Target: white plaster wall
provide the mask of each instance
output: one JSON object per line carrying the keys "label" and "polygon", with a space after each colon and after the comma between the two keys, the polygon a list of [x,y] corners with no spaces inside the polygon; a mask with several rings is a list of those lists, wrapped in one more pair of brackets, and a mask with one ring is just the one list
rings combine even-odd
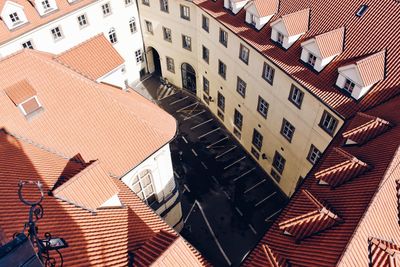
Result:
{"label": "white plaster wall", "polygon": [[127,79],[126,75],[126,71],[123,70],[125,69],[124,65],[121,65],[109,73],[108,73],[102,77],[97,80],[98,82],[102,82],[116,86],[121,88],[122,89],[126,89],[125,80]]}
{"label": "white plaster wall", "polygon": [[17,26],[17,25],[14,25],[10,18],[9,14],[16,12],[21,21],[21,22],[18,26],[22,25],[22,24],[26,23],[27,19],[25,14],[24,11],[23,7],[17,4],[7,1],[4,5],[1,13],[1,17],[3,21],[7,26],[10,29],[12,29]]}
{"label": "white plaster wall", "polygon": [[253,4],[251,6],[247,8],[246,13],[246,19],[245,17],[246,22],[250,24],[252,23],[251,19],[251,15],[252,13],[255,17],[255,21],[256,23],[255,28],[258,30],[260,30],[264,25],[268,23],[268,22],[272,17],[274,15],[262,17],[260,18]]}
{"label": "white plaster wall", "polygon": [[[139,79],[139,71],[145,67],[145,62],[137,64],[134,51],[141,49],[143,52],[143,44],[138,13],[135,1],[131,4],[125,7],[125,1],[110,1],[101,0],[90,4],[78,10],[72,12],[58,19],[52,21],[4,43],[0,44],[0,57],[3,57],[22,49],[22,43],[31,40],[35,49],[55,54],[60,53],[100,33],[104,33],[108,39],[108,33],[111,28],[115,28],[118,40],[114,47],[125,60],[126,74],[129,83]],[[61,40],[54,41],[51,33],[51,29],[59,25],[64,36]],[[82,14],[86,14],[89,25],[81,29],[76,18]],[[101,5],[110,2],[112,14],[104,17],[102,12]],[[138,32],[131,34],[129,27],[129,20],[135,16]]]}

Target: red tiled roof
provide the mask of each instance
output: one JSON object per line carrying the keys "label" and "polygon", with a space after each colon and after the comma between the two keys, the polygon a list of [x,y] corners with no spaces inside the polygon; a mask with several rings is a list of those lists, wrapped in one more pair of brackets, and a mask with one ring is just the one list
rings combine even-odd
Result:
{"label": "red tiled roof", "polygon": [[[147,240],[151,239],[161,231],[173,233],[172,229],[127,187],[124,183],[117,179],[112,179],[114,186],[118,188],[118,196],[124,207],[118,208],[98,209],[95,214],[46,194],[42,203],[44,210],[44,217],[37,222],[40,236],[49,231],[53,236],[63,237],[67,242],[69,247],[62,250],[65,266],[129,266],[129,252],[135,254]],[[29,207],[25,206],[19,201],[17,192],[18,182],[22,179],[42,182],[45,194],[52,189],[62,176],[66,175],[70,180],[75,179],[72,176],[86,166],[74,159],[64,158],[26,141],[14,137],[1,130],[0,135],[0,184],[0,201],[7,204],[0,210],[0,226],[4,231],[6,237],[9,241],[15,232],[21,232],[28,217]],[[183,241],[183,245],[190,253],[178,256],[174,254],[168,255],[191,262],[196,262],[198,267],[208,264],[195,249]],[[38,196],[31,190],[23,191],[24,196],[32,200]],[[159,239],[160,243],[154,245],[162,248],[165,237]]]}
{"label": "red tiled roof", "polygon": [[112,197],[119,193],[119,189],[115,184],[99,163],[98,161],[93,163],[64,183],[56,188],[52,192],[54,197],[88,210],[94,212],[103,204]]}
{"label": "red tiled roof", "polygon": [[250,2],[252,3],[250,4],[254,4],[259,16],[262,17],[269,16],[274,14],[278,11],[279,1],[277,0],[254,0]]}
{"label": "red tiled roof", "polygon": [[36,95],[37,94],[35,90],[29,83],[26,79],[16,83],[9,87],[4,90],[8,97],[13,101],[15,105],[19,105],[20,104],[26,100]]}
{"label": "red tiled roof", "polygon": [[293,13],[286,14],[281,16],[280,18],[270,24],[273,25],[281,21],[282,21],[287,31],[288,35],[289,36],[293,36],[307,32],[309,25],[309,23],[310,9],[306,9],[300,10]]}
{"label": "red tiled roof", "polygon": [[383,50],[356,62],[356,65],[360,74],[362,81],[365,86],[371,85],[375,83],[384,79],[385,69],[385,56],[386,52],[387,51]]}
{"label": "red tiled roof", "polygon": [[369,249],[370,267],[395,267],[400,265],[400,247],[397,245],[387,241],[377,239],[372,237],[368,239],[369,245]]}
{"label": "red tiled roof", "polygon": [[352,121],[352,123],[349,127],[349,130],[343,133],[342,136],[347,140],[346,143],[350,142],[354,143],[358,145],[362,145],[367,142],[389,130],[392,126],[390,123],[380,118],[372,116],[359,112]]}
{"label": "red tiled roof", "polygon": [[[336,164],[330,155],[337,152],[337,148],[343,144],[344,140],[341,133],[337,135],[322,157],[304,181],[299,190],[297,190],[288,204],[254,250],[250,254],[244,262],[244,266],[266,266],[260,262],[265,259],[263,245],[267,244],[271,250],[288,260],[294,266],[318,266],[323,267],[338,266],[368,266],[368,237],[373,236],[386,240],[393,240],[396,244],[400,244],[400,229],[398,223],[398,205],[396,185],[395,181],[400,175],[400,149],[399,145],[400,127],[395,126],[361,146],[346,146],[341,149],[374,167],[371,170],[360,174],[358,178],[350,180],[335,189],[315,183],[315,174],[327,165]],[[304,200],[303,190],[308,190],[311,194],[322,197],[340,216],[343,222],[318,234],[310,236],[297,243],[290,236],[284,235],[280,227],[281,223],[313,210]],[[400,125],[400,114],[396,111],[400,105],[400,97],[397,97],[366,112],[370,116],[378,117],[396,125]],[[351,120],[343,126],[342,133],[350,130],[354,122]],[[359,120],[356,116],[353,120]]]}
{"label": "red tiled roof", "polygon": [[[400,76],[398,72],[400,61],[398,55],[400,51],[400,43],[397,39],[400,22],[400,5],[395,1],[388,1],[372,0],[368,2],[368,11],[360,18],[355,15],[360,5],[358,1],[344,1],[334,0],[330,1],[310,0],[280,0],[279,11],[270,21],[271,24],[283,15],[310,8],[309,30],[287,50],[284,50],[273,43],[270,38],[271,34],[271,25],[264,26],[262,30],[257,31],[245,23],[245,10],[234,15],[224,10],[222,1],[197,0],[193,2],[243,39],[307,89],[324,103],[341,115],[346,118],[359,111],[365,110],[385,101],[400,93]],[[345,65],[366,55],[372,54],[386,49],[385,79],[376,84],[362,99],[356,101],[336,88],[335,84],[338,76],[338,68]],[[301,43],[306,39],[346,26],[346,35],[343,52],[338,56],[319,73],[312,72],[299,60],[301,53]]]}
{"label": "red tiled roof", "polygon": [[[169,142],[174,138],[176,130],[176,122],[174,118],[151,102],[134,92],[125,92],[103,84],[99,84],[83,77],[77,73],[37,51],[26,49],[0,61],[0,101],[2,108],[0,114],[0,125],[6,126],[10,132],[17,136],[23,136],[45,146],[64,153],[68,158],[80,153],[84,159],[99,159],[106,172],[119,177],[125,174]],[[40,114],[30,121],[26,119],[5,94],[1,91],[24,79],[36,90],[44,109]]]}
{"label": "red tiled roof", "polygon": [[113,47],[103,34],[99,34],[76,46],[54,57],[55,60],[65,65],[87,77],[93,80],[96,80],[110,72],[125,63],[120,55]]}
{"label": "red tiled roof", "polygon": [[262,247],[264,251],[267,263],[270,264],[267,266],[278,267],[288,267],[288,263],[287,263],[286,259],[283,258],[275,253],[272,252],[268,245],[264,244]]}
{"label": "red tiled roof", "polygon": [[302,201],[304,205],[301,212],[303,212],[304,208],[308,209],[311,202],[312,208],[311,206],[312,211],[302,214],[279,223],[279,227],[284,233],[289,235],[295,237],[296,241],[300,241],[305,238],[329,228],[336,224],[341,222],[340,217],[335,214],[313,196],[310,192],[306,190],[301,190],[305,197],[301,198],[301,196],[298,201],[300,202]]}
{"label": "red tiled roof", "polygon": [[[55,0],[57,5],[58,9],[49,13],[44,16],[40,16],[40,15],[34,6],[29,1],[23,0],[9,0],[12,2],[16,3],[24,7],[24,12],[29,22],[20,27],[16,28],[11,31],[8,28],[5,23],[0,23],[0,44],[4,43],[38,27],[72,12],[92,3],[96,0],[85,0],[75,1],[72,5],[65,0]],[[0,0],[0,13],[4,5],[7,0]]]}
{"label": "red tiled roof", "polygon": [[324,164],[322,164],[319,171],[315,173],[315,178],[321,182],[329,184],[332,188],[339,186],[344,183],[362,174],[371,168],[368,164],[358,159],[347,152],[339,148],[334,148],[332,152],[327,157]]}
{"label": "red tiled roof", "polygon": [[343,50],[344,34],[345,27],[343,27],[318,35],[313,38],[319,50],[320,54],[322,58],[327,58],[336,55],[340,54]]}

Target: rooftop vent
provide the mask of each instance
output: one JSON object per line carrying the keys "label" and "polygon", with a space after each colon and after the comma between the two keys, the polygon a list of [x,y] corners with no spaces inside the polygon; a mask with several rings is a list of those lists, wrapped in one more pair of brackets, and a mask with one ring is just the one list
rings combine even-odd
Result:
{"label": "rooftop vent", "polygon": [[368,5],[364,4],[360,6],[356,14],[357,17],[362,17],[364,15],[368,8]]}
{"label": "rooftop vent", "polygon": [[10,99],[16,106],[20,108],[21,112],[26,116],[30,115],[41,108],[42,106],[37,97],[37,92],[26,80],[22,80],[13,85],[6,89],[5,88],[5,92]]}

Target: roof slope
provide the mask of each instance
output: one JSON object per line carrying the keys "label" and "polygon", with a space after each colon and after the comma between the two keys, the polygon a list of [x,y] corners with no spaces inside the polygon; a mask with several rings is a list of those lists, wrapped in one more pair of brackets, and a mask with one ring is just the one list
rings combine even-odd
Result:
{"label": "roof slope", "polygon": [[[76,46],[56,56],[55,59],[59,62],[65,65],[87,77],[93,80],[96,80],[101,77],[112,71],[124,63],[124,59],[120,55],[113,47],[103,34],[99,34]],[[107,61],[103,59],[107,57]]]}
{"label": "roof slope", "polygon": [[[44,210],[44,217],[37,222],[40,237],[47,231],[56,236],[63,237],[68,243],[69,247],[62,250],[65,266],[128,266],[130,262],[128,252],[135,253],[148,240],[156,236],[159,231],[174,233],[172,229],[127,187],[124,183],[117,179],[111,179],[118,191],[118,196],[124,207],[116,208],[100,209],[94,214],[86,210],[57,199],[46,194],[42,203]],[[79,161],[61,157],[33,144],[0,131],[0,184],[0,201],[7,204],[0,211],[0,225],[7,239],[11,239],[14,233],[22,231],[24,224],[27,220],[29,207],[25,206],[19,201],[17,192],[18,184],[21,178],[28,180],[42,181],[44,192],[50,190],[63,174],[79,172],[83,165]],[[197,251],[187,243],[183,242],[183,246],[190,252],[179,256],[179,260],[186,258],[188,262],[196,262],[199,266],[207,264]],[[31,190],[24,191],[25,195],[29,193],[30,200],[35,196]],[[158,243],[154,246],[163,246]],[[175,254],[169,257],[177,257]],[[64,172],[67,167],[68,172]]]}
{"label": "roof slope", "polygon": [[272,15],[278,11],[279,1],[277,0],[254,0],[250,3],[254,4],[259,16],[262,17],[268,16]]}
{"label": "roof slope", "polygon": [[[0,61],[0,103],[3,108],[0,112],[0,126],[6,126],[8,131],[18,136],[23,136],[54,150],[63,152],[67,158],[80,153],[84,159],[99,159],[106,172],[116,176],[122,176],[169,142],[175,136],[176,128],[176,122],[174,118],[151,102],[134,92],[127,93],[106,85],[96,83],[82,76],[45,55],[33,50],[24,50]],[[44,111],[29,122],[6,95],[3,90],[13,85],[20,80],[26,80],[37,91],[37,95]]]}
{"label": "roof slope", "polygon": [[25,80],[22,80],[18,82],[9,87],[4,90],[8,97],[13,101],[15,105],[19,105],[20,104],[26,100],[36,95],[37,94],[34,88]]}
{"label": "roof slope", "polygon": [[[400,42],[398,42],[398,25],[400,25],[400,4],[395,1],[372,0],[368,2],[368,11],[360,18],[355,15],[360,5],[359,1],[343,0],[322,1],[318,0],[281,0],[279,6],[279,12],[272,17],[268,25],[257,31],[245,23],[245,10],[235,15],[231,14],[224,9],[222,0],[213,1],[203,0],[196,0],[193,2],[206,12],[215,18],[287,73],[328,106],[345,118],[352,116],[356,112],[365,110],[389,99],[400,92],[400,77],[398,70],[400,63]],[[386,75],[384,80],[377,83],[360,101],[355,101],[348,95],[342,93],[334,86],[338,75],[338,67],[344,66],[356,59],[375,53],[386,48]],[[301,53],[301,42],[319,35],[344,26],[346,27],[346,36],[343,53],[339,55],[319,73],[312,72],[299,60]],[[271,32],[269,25],[278,19],[283,15],[292,13],[306,8],[310,8],[309,30],[287,50],[282,49],[274,44],[270,38]]]}
{"label": "roof slope", "polygon": [[281,16],[281,20],[282,20],[289,36],[294,36],[303,33],[307,32],[308,28],[309,22],[310,9],[306,9],[300,10],[293,13],[286,14]]}
{"label": "roof slope", "polygon": [[367,86],[375,83],[384,79],[385,67],[385,50],[379,52],[356,62],[356,65],[360,74],[363,84]]}
{"label": "roof slope", "polygon": [[[368,266],[368,237],[374,237],[386,240],[393,240],[396,244],[400,244],[400,230],[398,224],[398,217],[396,189],[396,184],[394,180],[400,178],[400,162],[399,145],[400,127],[396,126],[363,144],[362,146],[343,146],[345,140],[341,134],[337,135],[320,160],[307,177],[301,187],[294,195],[289,203],[255,249],[250,253],[243,266],[272,266],[258,263],[266,259],[264,255],[263,247],[266,243],[273,252],[288,260],[294,266],[336,266],[346,249],[341,266]],[[314,195],[323,197],[324,202],[335,208],[343,222],[318,234],[308,237],[297,243],[289,236],[284,235],[282,229],[279,228],[280,224],[291,218],[304,214],[303,190],[307,190]],[[329,186],[319,184],[315,182],[315,174],[327,165],[334,164],[335,158],[330,160],[332,153],[337,153],[337,147],[341,147],[341,150],[373,166],[369,171],[365,172],[333,189]],[[400,125],[400,113],[394,112],[400,105],[400,97],[397,97],[367,112],[368,115],[381,118],[395,125]],[[351,120],[345,124],[343,131],[350,131],[354,124]]]}
{"label": "roof slope", "polygon": [[342,27],[337,29],[315,36],[314,39],[320,52],[322,58],[326,58],[339,54],[343,51],[344,33],[344,27]]}

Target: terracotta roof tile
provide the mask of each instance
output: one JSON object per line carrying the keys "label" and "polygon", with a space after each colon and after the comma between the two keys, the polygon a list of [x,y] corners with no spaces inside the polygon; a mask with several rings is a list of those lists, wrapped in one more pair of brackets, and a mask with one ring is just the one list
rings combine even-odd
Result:
{"label": "terracotta roof tile", "polygon": [[289,267],[288,262],[284,258],[277,254],[272,252],[272,251],[268,245],[267,244],[263,244],[262,247],[264,251],[266,259],[267,266],[276,267]]}
{"label": "terracotta roof tile", "polygon": [[[97,80],[118,67],[124,64],[124,60],[113,47],[103,34],[99,34],[80,44],[56,56],[55,59],[59,62],[65,65],[87,77],[93,80]],[[108,60],[104,60],[105,57]]]}
{"label": "terracotta roof tile", "polygon": [[[233,16],[223,8],[223,1],[195,0],[194,3],[211,16],[215,18],[226,27],[271,61],[321,101],[345,118],[350,117],[357,112],[366,110],[386,101],[392,97],[400,93],[400,75],[398,75],[400,46],[398,39],[398,25],[400,25],[400,5],[395,1],[372,0],[368,2],[369,10],[361,19],[355,15],[360,5],[357,1],[349,1],[333,0],[328,2],[316,0],[281,0],[279,6],[279,12],[271,18],[270,24],[257,31],[245,22],[245,10]],[[335,85],[338,75],[338,68],[365,55],[372,54],[386,49],[385,79],[376,84],[360,101],[354,101],[351,96],[339,92]],[[319,73],[312,72],[299,60],[301,53],[301,42],[343,26],[346,26],[344,51],[339,55]],[[310,8],[309,30],[287,50],[280,48],[270,39],[271,33],[271,24],[283,15]]]}
{"label": "terracotta roof tile", "polygon": [[329,184],[332,188],[339,186],[344,183],[362,174],[366,171],[372,169],[369,165],[353,156],[344,150],[339,148],[334,148],[331,154],[326,159],[327,164],[322,165],[319,171],[315,173],[315,178],[319,180],[321,184],[322,183]]}
{"label": "terracotta roof tile", "polygon": [[320,52],[322,58],[327,58],[336,55],[340,54],[343,50],[344,34],[344,27],[342,27],[337,29],[318,35],[313,38],[313,40],[315,40],[317,46]]}
{"label": "terracotta roof tile", "polygon": [[118,188],[106,172],[102,168],[98,161],[96,161],[79,173],[52,191],[54,197],[88,210],[94,212],[108,200],[119,193],[119,189]]}
{"label": "terracotta roof tile", "polygon": [[382,240],[375,238],[369,238],[368,242],[369,244],[369,266],[374,267],[395,267],[400,265],[400,247],[394,243]]}
{"label": "terracotta roof tile", "polygon": [[309,25],[309,23],[310,9],[306,9],[300,10],[293,13],[291,13],[283,15],[277,20],[271,23],[271,25],[273,25],[281,21],[283,22],[288,34],[288,36],[293,36],[307,32]]}
{"label": "terracotta roof tile", "polygon": [[379,52],[356,62],[356,65],[360,74],[362,81],[365,86],[371,85],[375,83],[384,79],[385,71],[385,57],[386,51],[384,50],[380,52]]}
{"label": "terracotta roof tile", "polygon": [[353,124],[349,126],[349,130],[345,131],[342,135],[346,140],[346,144],[349,143],[354,143],[358,145],[362,145],[367,142],[373,139],[389,130],[392,126],[390,122],[377,117],[367,115],[359,112],[353,120]]}
{"label": "terracotta roof tile", "polygon": [[[400,148],[399,144],[400,128],[400,113],[394,112],[400,105],[400,96],[365,112],[367,115],[380,118],[390,122],[394,125],[391,129],[360,146],[345,147],[346,152],[374,167],[370,170],[334,189],[330,187],[320,185],[315,182],[315,174],[326,166],[339,163],[340,158],[329,156],[337,153],[336,148],[341,146],[345,142],[342,133],[352,129],[352,124],[361,119],[357,116],[344,124],[342,131],[334,139],[318,163],[306,178],[301,186],[257,246],[250,254],[244,262],[243,266],[265,266],[265,258],[262,245],[267,244],[273,252],[288,260],[294,266],[318,266],[323,267],[340,266],[368,266],[368,237],[373,236],[386,240],[393,240],[395,244],[400,244],[400,229],[398,223],[398,203],[396,185],[396,181],[400,175]],[[314,210],[312,205],[304,199],[303,189],[317,196],[323,196],[323,199],[338,211],[343,222],[334,226],[329,230],[308,237],[297,243],[289,236],[283,235],[279,225],[283,222]],[[328,162],[338,158],[336,163]]]}
{"label": "terracotta roof tile", "polygon": [[279,1],[277,0],[254,0],[250,2],[252,3],[250,4],[254,4],[259,16],[262,17],[269,16],[274,14],[278,11]]}
{"label": "terracotta roof tile", "polygon": [[283,232],[291,236],[295,237],[296,241],[300,241],[307,237],[325,230],[333,226],[338,223],[342,222],[341,218],[334,213],[325,206],[319,201],[307,190],[303,190],[302,193],[307,197],[301,198],[303,202],[304,201],[310,201],[314,206],[314,210],[309,212],[284,221],[279,223],[279,227]]}
{"label": "terracotta roof tile", "polygon": [[18,82],[3,90],[11,100],[12,100],[15,105],[19,105],[20,104],[26,100],[36,95],[37,95],[37,93],[35,89],[31,86],[27,80],[22,80]]}

